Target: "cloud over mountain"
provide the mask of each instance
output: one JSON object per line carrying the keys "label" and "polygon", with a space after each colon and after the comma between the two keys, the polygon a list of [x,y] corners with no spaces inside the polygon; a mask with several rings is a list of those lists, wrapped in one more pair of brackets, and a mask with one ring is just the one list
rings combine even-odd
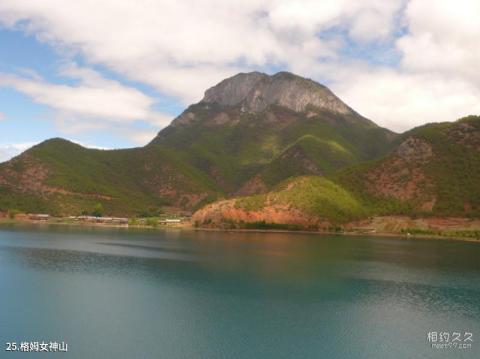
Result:
{"label": "cloud over mountain", "polygon": [[[185,104],[199,101],[204,88],[238,72],[258,69],[269,72],[280,69],[286,69],[327,83],[332,89],[364,115],[386,126],[398,131],[433,120],[448,120],[478,111],[480,79],[475,67],[480,59],[478,47],[480,4],[474,0],[397,0],[375,1],[334,0],[322,1],[300,0],[295,1],[275,0],[233,2],[213,0],[171,2],[166,0],[148,1],[73,1],[47,0],[40,2],[21,0],[3,0],[0,5],[0,24],[9,29],[19,29],[53,46],[67,59],[79,54],[89,65],[101,65],[127,79],[151,86],[161,94],[175,98]],[[129,98],[119,102],[120,118],[136,116],[135,111],[148,111],[149,100],[137,92],[116,87],[114,100]],[[100,112],[114,110],[97,108]],[[75,96],[80,96],[80,90],[75,90]]]}

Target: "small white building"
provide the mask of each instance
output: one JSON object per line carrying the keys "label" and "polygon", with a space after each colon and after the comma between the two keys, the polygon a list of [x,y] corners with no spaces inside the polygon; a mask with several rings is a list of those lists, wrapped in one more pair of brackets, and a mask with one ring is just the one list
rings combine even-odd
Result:
{"label": "small white building", "polygon": [[181,219],[167,219],[169,218],[165,219],[165,222],[168,223],[180,223],[181,221]]}
{"label": "small white building", "polygon": [[28,219],[32,220],[43,221],[47,221],[50,217],[50,215],[46,214],[28,214]]}

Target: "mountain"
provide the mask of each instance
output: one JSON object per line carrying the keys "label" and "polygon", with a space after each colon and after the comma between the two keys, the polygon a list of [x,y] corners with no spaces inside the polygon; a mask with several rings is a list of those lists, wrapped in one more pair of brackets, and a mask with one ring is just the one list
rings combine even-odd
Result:
{"label": "mountain", "polygon": [[399,136],[394,141],[395,146],[391,152],[382,158],[357,165],[339,171],[326,177],[308,176],[291,178],[283,182],[267,193],[253,196],[237,198],[210,204],[196,213],[194,219],[198,225],[233,226],[244,226],[252,223],[261,226],[269,225],[299,226],[303,228],[327,228],[374,216],[391,215],[407,215],[411,217],[480,217],[480,117],[471,116],[452,123],[436,123],[418,127]]}
{"label": "mountain", "polygon": [[102,204],[106,214],[119,215],[149,214],[154,216],[162,207],[169,206],[183,208],[185,204],[202,206],[202,201],[209,202],[218,195],[213,184],[204,174],[178,159],[177,155],[167,150],[150,147],[120,150],[103,150],[87,149],[77,144],[61,139],[52,139],[35,146],[10,161],[0,164],[0,210],[17,209],[28,212],[43,212],[59,215],[77,215],[83,212],[91,213],[98,202]]}
{"label": "mountain", "polygon": [[397,135],[361,116],[345,104],[327,88],[313,81],[283,71],[272,76],[257,72],[239,74],[223,81],[206,91],[203,99],[198,103],[190,106],[146,146],[141,148],[118,150],[92,150],[61,139],[54,139],[43,142],[10,161],[0,164],[0,211],[15,209],[30,212],[46,212],[59,215],[67,215],[91,212],[98,203],[102,204],[106,214],[123,215],[154,214],[163,209],[192,211],[217,199],[267,192],[287,178],[304,175],[330,175],[340,169],[383,156],[391,150]]}
{"label": "mountain", "polygon": [[437,123],[424,125],[402,134],[394,151],[385,158],[342,171],[336,177],[338,182],[355,192],[356,196],[375,205],[376,202],[394,201],[402,205],[406,213],[419,215],[458,216],[480,216],[480,116],[470,116],[451,123]]}
{"label": "mountain", "polygon": [[189,107],[154,139],[149,145],[172,150],[180,154],[190,164],[209,176],[227,197],[237,194],[247,194],[264,192],[288,177],[307,174],[324,175],[353,164],[378,157],[388,152],[396,135],[388,130],[381,128],[358,114],[345,104],[327,88],[313,81],[283,71],[272,76],[256,72],[234,76],[207,90],[203,99],[198,103]]}
{"label": "mountain", "polygon": [[287,179],[268,193],[230,199],[217,202],[208,205],[195,213],[193,219],[197,226],[232,227],[242,227],[249,228],[249,224],[265,224],[281,226],[295,226],[306,229],[328,228],[333,225],[344,223],[365,217],[367,213],[362,206],[361,202],[351,193],[343,187],[324,177],[318,176],[303,176]]}

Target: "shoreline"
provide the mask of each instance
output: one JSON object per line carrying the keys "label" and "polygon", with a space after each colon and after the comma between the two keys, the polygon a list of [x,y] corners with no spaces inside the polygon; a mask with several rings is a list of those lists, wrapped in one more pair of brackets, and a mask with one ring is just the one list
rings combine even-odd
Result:
{"label": "shoreline", "polygon": [[459,241],[480,243],[480,239],[471,237],[451,236],[446,236],[431,234],[407,234],[399,232],[367,232],[369,233],[350,231],[339,232],[321,231],[298,230],[276,229],[255,229],[233,228],[229,229],[219,228],[195,227],[191,223],[178,225],[160,225],[154,226],[105,223],[66,222],[56,221],[43,221],[10,219],[0,218],[0,227],[6,225],[20,226],[24,225],[29,226],[57,226],[87,228],[103,228],[132,229],[170,231],[174,230],[177,231],[182,230],[186,231],[213,232],[257,233],[275,233],[298,234],[305,234],[327,236],[366,237],[389,238],[416,240],[442,240]]}
{"label": "shoreline", "polygon": [[397,232],[379,232],[371,233],[349,232],[338,232],[318,231],[296,230],[263,229],[241,229],[237,228],[233,229],[211,228],[197,228],[193,227],[192,230],[197,231],[226,232],[251,233],[268,233],[309,234],[335,236],[360,237],[396,238],[400,239],[425,240],[445,240],[460,241],[480,243],[480,239],[478,239],[467,237],[444,236],[438,235],[422,235],[418,234],[412,235],[408,235]]}

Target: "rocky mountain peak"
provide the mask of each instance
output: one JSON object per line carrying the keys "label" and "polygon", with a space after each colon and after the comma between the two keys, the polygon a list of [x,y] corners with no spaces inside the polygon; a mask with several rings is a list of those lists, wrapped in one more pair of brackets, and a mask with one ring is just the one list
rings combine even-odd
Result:
{"label": "rocky mountain peak", "polygon": [[206,91],[202,102],[209,103],[216,103],[225,106],[234,106],[239,104],[246,99],[248,95],[259,82],[268,78],[269,76],[263,73],[257,72],[251,72],[249,73],[240,73],[232,77],[226,79],[217,84]]}
{"label": "rocky mountain peak", "polygon": [[250,73],[241,73],[226,79],[206,91],[202,103],[214,103],[224,106],[242,106],[243,111],[254,112],[259,112],[264,110],[271,105],[279,105],[290,109],[297,112],[301,112],[306,111],[308,107],[343,114],[354,114],[355,112],[344,103],[327,88],[311,80],[303,78],[288,72],[280,72],[272,76],[258,72],[252,72]]}

